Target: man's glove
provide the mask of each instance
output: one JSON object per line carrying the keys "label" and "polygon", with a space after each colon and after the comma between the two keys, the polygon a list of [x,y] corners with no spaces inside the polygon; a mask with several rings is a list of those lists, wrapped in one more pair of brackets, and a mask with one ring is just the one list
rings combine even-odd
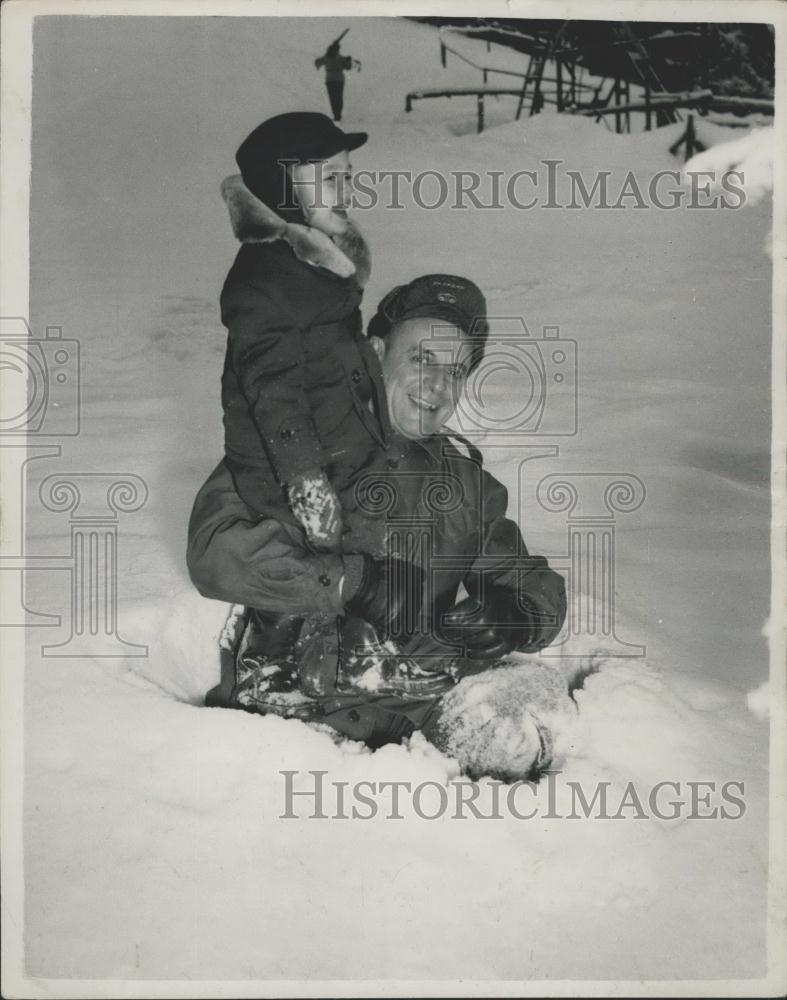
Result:
{"label": "man's glove", "polygon": [[346,610],[353,616],[364,619],[375,627],[382,638],[404,639],[417,630],[424,598],[424,570],[414,563],[394,558],[377,559],[364,555],[364,573],[357,593],[346,603]]}
{"label": "man's glove", "polygon": [[308,539],[315,547],[334,551],[338,549],[342,531],[341,507],[337,496],[325,473],[319,471],[314,473],[308,473],[291,480],[287,488],[287,497],[291,510],[302,526]]}
{"label": "man's glove", "polygon": [[517,650],[526,650],[530,647],[542,648],[539,642],[536,646],[542,630],[541,623],[537,621],[535,611],[527,608],[527,602],[523,601],[525,611],[519,604],[516,591],[501,587],[487,587],[483,604],[474,598],[468,597],[443,616],[442,635],[449,641],[462,643],[465,648],[465,656],[469,659],[497,659]]}

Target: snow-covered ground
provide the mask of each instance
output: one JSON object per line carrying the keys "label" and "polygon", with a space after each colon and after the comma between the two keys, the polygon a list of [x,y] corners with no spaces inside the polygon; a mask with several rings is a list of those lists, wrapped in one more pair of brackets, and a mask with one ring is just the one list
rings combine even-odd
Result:
{"label": "snow-covered ground", "polygon": [[[68,516],[41,508],[38,483],[53,472],[132,473],[148,485],[146,505],[118,520],[119,631],[125,640],[148,645],[147,658],[43,658],[39,646],[68,638],[69,573],[28,573],[28,607],[65,616],[62,629],[30,630],[25,693],[25,937],[28,974],[51,978],[512,980],[757,978],[765,973],[768,730],[761,687],[768,678],[769,544],[770,197],[739,210],[470,210],[374,209],[358,214],[376,255],[366,311],[394,284],[428,271],[466,272],[485,290],[493,316],[522,315],[533,332],[552,324],[579,344],[579,434],[537,441],[560,449],[523,465],[517,448],[487,448],[488,465],[521,501],[530,548],[559,562],[566,554],[566,517],[544,510],[535,499],[536,482],[550,473],[629,473],[645,484],[645,503],[616,521],[616,604],[621,639],[646,646],[647,657],[607,661],[577,695],[578,715],[562,739],[560,802],[570,781],[611,783],[611,796],[664,781],[744,781],[746,812],[742,819],[707,821],[519,819],[284,820],[282,770],[322,769],[331,781],[454,781],[457,768],[420,739],[372,754],[294,722],[199,707],[217,672],[216,641],[227,609],[192,592],[184,565],[186,523],[194,493],[222,453],[219,377],[225,344],[216,299],[235,248],[218,189],[242,137],[271,113],[327,104],[313,59],[348,21],[136,18],[50,21],[35,29],[30,324],[39,335],[50,324],[82,342],[82,433],[63,443],[62,457],[29,463],[29,554],[68,554]],[[591,121],[547,114],[513,124],[513,102],[487,103],[488,131],[474,135],[474,100],[423,101],[404,114],[404,87],[478,83],[478,73],[454,60],[440,68],[436,31],[426,25],[356,18],[344,48],[364,63],[347,81],[345,128],[368,128],[371,141],[353,157],[357,168],[516,171],[561,158],[565,168],[649,176],[682,165],[668,153],[680,126],[622,137]],[[741,135],[699,122],[699,135],[709,146]]]}

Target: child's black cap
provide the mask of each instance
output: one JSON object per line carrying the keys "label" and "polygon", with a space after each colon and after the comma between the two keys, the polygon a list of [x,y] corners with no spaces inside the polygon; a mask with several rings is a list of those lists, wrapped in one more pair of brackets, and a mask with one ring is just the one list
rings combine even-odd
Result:
{"label": "child's black cap", "polygon": [[237,150],[236,160],[245,184],[260,199],[270,204],[271,194],[280,195],[282,188],[279,183],[274,193],[269,190],[271,178],[279,180],[283,161],[303,163],[326,159],[343,150],[352,151],[364,144],[368,138],[367,132],[346,133],[325,115],[312,112],[290,112],[268,119],[252,131]]}
{"label": "child's black cap", "polygon": [[290,112],[270,118],[255,128],[239,147],[235,158],[242,172],[245,166],[250,165],[259,158],[268,159],[275,157],[293,159],[303,162],[326,159],[342,150],[352,151],[365,143],[369,137],[366,132],[345,133],[326,115],[313,112]]}

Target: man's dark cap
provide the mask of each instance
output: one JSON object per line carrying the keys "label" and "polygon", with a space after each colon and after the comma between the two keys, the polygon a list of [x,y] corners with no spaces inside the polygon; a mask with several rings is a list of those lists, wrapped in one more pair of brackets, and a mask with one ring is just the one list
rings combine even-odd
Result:
{"label": "man's dark cap", "polygon": [[469,335],[477,334],[482,335],[486,332],[486,301],[480,289],[470,280],[459,276],[440,274],[429,274],[415,279],[406,285],[398,286],[386,295],[378,309],[392,324],[416,317],[440,319],[457,326]]}
{"label": "man's dark cap", "polygon": [[445,274],[429,274],[417,278],[406,285],[397,286],[382,299],[368,329],[368,335],[384,337],[394,325],[405,320],[422,317],[444,322],[458,327],[476,343],[471,364],[473,368],[480,361],[488,332],[487,311],[485,298],[479,287],[467,278]]}

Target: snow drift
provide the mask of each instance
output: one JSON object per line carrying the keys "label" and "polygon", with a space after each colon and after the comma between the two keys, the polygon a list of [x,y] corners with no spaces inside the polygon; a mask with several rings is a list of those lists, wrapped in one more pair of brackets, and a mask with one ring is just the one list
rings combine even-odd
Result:
{"label": "snow drift", "polygon": [[[388,212],[381,206],[360,218],[376,255],[366,311],[394,284],[426,271],[465,271],[484,288],[496,316],[524,315],[534,331],[553,323],[579,344],[580,430],[554,449],[487,448],[488,467],[507,485],[529,546],[556,561],[565,558],[566,521],[537,505],[534,484],[551,472],[631,471],[648,489],[643,508],[618,524],[616,560],[619,635],[646,648],[647,657],[594,661],[592,636],[543,661],[566,675],[591,664],[570,723],[560,727],[558,805],[566,806],[570,779],[589,790],[606,781],[610,799],[666,781],[743,782],[746,813],[730,820],[637,819],[635,808],[616,820],[421,818],[353,820],[282,819],[283,771],[325,770],[331,782],[459,782],[456,764],[419,738],[372,753],[300,723],[199,707],[217,674],[216,646],[228,610],[193,593],[184,566],[185,530],[192,496],[221,454],[219,379],[224,343],[215,303],[235,248],[217,189],[239,141],[263,117],[298,106],[321,108],[326,100],[311,61],[337,29],[331,19],[139,18],[64,19],[36,28],[31,246],[31,321],[36,331],[55,321],[81,340],[84,362],[81,435],[64,446],[61,469],[134,471],[149,485],[149,503],[119,523],[119,634],[148,647],[147,657],[112,660],[42,658],[43,629],[32,631],[26,670],[25,864],[27,969],[34,976],[134,979],[550,979],[747,978],[764,974],[767,864],[767,733],[760,696],[745,697],[767,679],[768,649],[760,631],[768,610],[770,266],[761,249],[770,216],[767,197],[739,211]],[[353,20],[347,48],[365,67],[347,86],[347,126],[371,131],[364,163],[392,169],[523,169],[557,154],[567,167],[641,173],[680,167],[668,152],[681,126],[622,137],[584,119],[545,114],[516,124],[504,100],[488,111],[489,130],[476,137],[472,102],[425,102],[406,116],[401,81],[463,83],[477,76],[454,60],[442,71],[433,28],[369,18]],[[68,546],[65,520],[30,503],[30,551],[63,552]],[[30,573],[28,605],[69,615],[67,573]],[[30,464],[29,498],[52,467],[42,460]],[[735,163],[757,139],[746,135],[735,153],[703,162]],[[710,125],[699,134],[709,145],[728,135]]]}

